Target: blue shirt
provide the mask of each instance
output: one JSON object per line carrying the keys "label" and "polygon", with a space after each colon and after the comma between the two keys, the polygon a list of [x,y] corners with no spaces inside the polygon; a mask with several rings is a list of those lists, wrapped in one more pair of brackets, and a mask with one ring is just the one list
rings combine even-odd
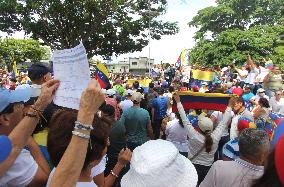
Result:
{"label": "blue shirt", "polygon": [[250,92],[248,93],[246,93],[242,95],[243,100],[249,102],[252,97],[254,97],[254,94]]}
{"label": "blue shirt", "polygon": [[163,119],[166,115],[167,110],[168,106],[168,97],[160,96],[156,98],[152,101],[152,106],[155,110],[154,116],[154,120],[159,120]]}
{"label": "blue shirt", "polygon": [[240,154],[239,149],[239,142],[238,138],[234,138],[236,139],[232,139],[223,146],[223,157],[226,157],[231,159],[234,160],[238,158],[239,158]]}

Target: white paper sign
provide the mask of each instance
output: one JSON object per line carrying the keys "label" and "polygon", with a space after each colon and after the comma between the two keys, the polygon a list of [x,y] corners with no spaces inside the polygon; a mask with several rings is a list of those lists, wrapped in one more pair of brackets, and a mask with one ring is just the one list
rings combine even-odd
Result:
{"label": "white paper sign", "polygon": [[58,50],[54,52],[52,57],[53,65],[54,79],[60,80],[60,85],[56,92],[54,100],[53,100],[56,105],[74,109],[78,110],[79,108],[80,98],[82,93],[86,88],[90,80],[90,73],[86,51],[82,43],[75,47],[70,49]]}

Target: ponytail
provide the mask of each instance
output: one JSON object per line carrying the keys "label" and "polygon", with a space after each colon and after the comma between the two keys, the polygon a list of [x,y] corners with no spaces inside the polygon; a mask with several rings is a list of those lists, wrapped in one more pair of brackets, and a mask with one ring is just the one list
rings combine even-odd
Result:
{"label": "ponytail", "polygon": [[178,112],[174,114],[176,115],[176,117],[179,121],[180,126],[184,128],[184,125],[181,118],[180,114]]}
{"label": "ponytail", "polygon": [[207,153],[208,153],[212,150],[213,140],[211,136],[211,135],[210,131],[206,131],[205,134],[205,148]]}

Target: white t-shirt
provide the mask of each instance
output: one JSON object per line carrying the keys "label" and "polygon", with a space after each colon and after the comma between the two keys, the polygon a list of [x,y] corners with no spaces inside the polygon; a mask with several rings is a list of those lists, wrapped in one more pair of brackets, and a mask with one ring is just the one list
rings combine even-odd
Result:
{"label": "white t-shirt", "polygon": [[259,82],[263,82],[264,77],[268,74],[270,70],[265,68],[261,66],[260,67],[260,72],[256,78]]}
{"label": "white t-shirt", "polygon": [[278,101],[276,101],[275,97],[272,97],[269,101],[270,107],[271,107],[273,112],[278,112],[276,113],[280,112],[281,108],[284,108],[284,98],[280,98],[280,100]]}
{"label": "white t-shirt", "polygon": [[[219,111],[215,111],[210,115],[213,116],[216,118],[216,122],[217,126],[220,124],[223,118],[223,113]],[[229,134],[228,129],[228,125],[224,130],[222,136],[225,137],[223,136],[228,136]],[[233,117],[233,114],[232,115]]]}
{"label": "white t-shirt", "polygon": [[133,102],[130,100],[125,100],[121,102],[121,107],[123,112],[124,111],[129,108],[133,106]]}
{"label": "white t-shirt", "polygon": [[91,177],[93,178],[98,175],[104,172],[104,171],[106,167],[106,155],[105,155],[100,162],[100,163],[91,169]]}
{"label": "white t-shirt", "polygon": [[10,168],[0,179],[0,186],[3,187],[9,187],[11,186],[16,187],[20,187],[27,186],[33,179],[38,169],[38,165],[33,158],[28,150],[24,149],[23,149],[17,158],[14,163]]}
{"label": "white t-shirt", "polygon": [[249,84],[255,84],[255,82],[257,75],[258,74],[256,70],[251,70],[248,74],[246,79],[246,83]]}
{"label": "white t-shirt", "polygon": [[238,73],[237,79],[241,82],[241,81],[245,82],[246,80],[247,74],[248,76],[248,71],[246,70],[240,70],[241,75],[245,77],[241,77]]}

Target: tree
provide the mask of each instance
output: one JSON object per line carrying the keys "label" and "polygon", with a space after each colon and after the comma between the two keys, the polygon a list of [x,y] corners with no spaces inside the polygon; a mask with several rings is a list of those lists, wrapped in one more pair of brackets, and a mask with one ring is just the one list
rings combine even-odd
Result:
{"label": "tree", "polygon": [[279,42],[280,36],[284,29],[284,0],[217,0],[217,7],[208,7],[199,11],[197,15],[189,22],[189,26],[194,26],[198,28],[198,30],[195,34],[195,38],[197,42],[195,46],[190,53],[192,63],[201,62],[205,65],[224,64],[230,64],[235,58],[239,65],[244,63],[246,59],[246,56],[249,52],[257,61],[261,58],[271,58],[272,60],[280,65],[283,60],[283,43]]}
{"label": "tree", "polygon": [[18,30],[24,30],[27,34],[31,33],[33,38],[42,40],[53,49],[61,49],[73,47],[82,41],[90,58],[94,55],[101,55],[107,57],[124,53],[138,51],[148,44],[148,29],[151,28],[151,37],[154,39],[160,39],[162,35],[171,35],[178,32],[177,23],[165,22],[155,19],[160,15],[165,13],[167,4],[167,0],[40,0],[36,1],[28,0],[24,1],[10,0],[3,0],[0,5],[2,24],[0,24],[0,31],[11,32]]}
{"label": "tree", "polygon": [[11,71],[14,60],[17,64],[23,62],[28,59],[32,62],[40,61],[47,53],[47,49],[43,47],[41,47],[39,41],[31,39],[16,39],[10,38],[12,39],[2,39],[0,42],[0,63],[3,64],[7,65],[9,71]]}

